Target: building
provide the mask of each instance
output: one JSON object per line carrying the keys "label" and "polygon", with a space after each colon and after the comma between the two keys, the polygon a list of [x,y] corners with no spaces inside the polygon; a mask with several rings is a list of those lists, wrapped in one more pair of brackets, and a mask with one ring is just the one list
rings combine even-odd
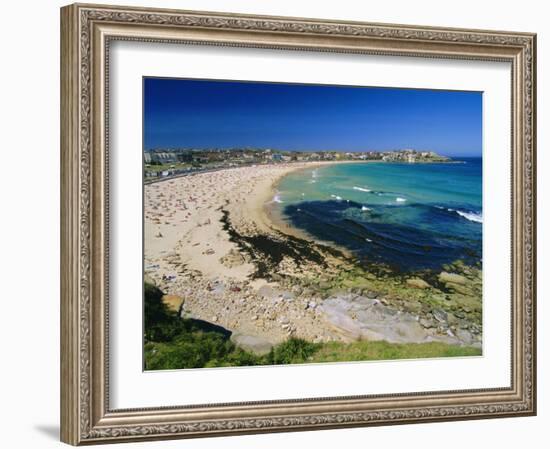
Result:
{"label": "building", "polygon": [[187,162],[189,163],[193,161],[193,156],[191,152],[180,152],[178,153],[177,154],[177,160],[180,162]]}
{"label": "building", "polygon": [[173,163],[177,162],[177,156],[174,152],[162,151],[154,151],[150,153],[152,163],[153,162],[157,162],[162,164],[166,164]]}
{"label": "building", "polygon": [[209,157],[206,155],[202,155],[202,154],[200,155],[193,155],[193,157],[192,159],[194,163],[201,164],[205,164],[209,162]]}

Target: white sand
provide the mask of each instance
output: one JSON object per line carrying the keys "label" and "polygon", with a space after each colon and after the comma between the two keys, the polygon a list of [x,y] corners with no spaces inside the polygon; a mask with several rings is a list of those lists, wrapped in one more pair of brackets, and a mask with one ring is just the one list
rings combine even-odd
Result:
{"label": "white sand", "polygon": [[[222,263],[223,257],[229,254],[241,254],[237,245],[230,241],[221,221],[223,215],[222,208],[229,213],[231,225],[241,233],[251,235],[260,232],[270,232],[273,225],[268,219],[264,206],[273,198],[273,185],[285,175],[293,171],[327,163],[319,162],[250,166],[196,174],[145,185],[144,213],[145,273],[168,294],[181,295],[185,300],[185,309],[195,317],[219,323],[230,329],[255,335],[260,335],[273,341],[280,341],[288,336],[289,328],[295,330],[299,335],[329,339],[332,333],[315,330],[320,327],[315,313],[304,313],[304,304],[279,304],[277,299],[267,299],[257,295],[258,290],[269,283],[264,279],[249,280],[249,276],[254,272],[254,265],[245,261],[236,265]],[[295,317],[296,324],[283,328],[279,320],[285,321],[287,316]]]}

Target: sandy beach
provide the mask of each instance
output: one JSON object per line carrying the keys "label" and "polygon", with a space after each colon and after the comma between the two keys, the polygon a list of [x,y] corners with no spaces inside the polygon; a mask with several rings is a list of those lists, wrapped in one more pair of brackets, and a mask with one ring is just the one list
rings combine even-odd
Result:
{"label": "sandy beach", "polygon": [[[249,166],[195,174],[144,185],[144,266],[145,276],[169,295],[172,303],[176,297],[182,299],[181,315],[220,325],[232,332],[235,338],[255,344],[274,345],[293,335],[314,342],[365,339],[407,342],[441,341],[452,344],[480,344],[481,328],[469,326],[468,316],[452,325],[446,311],[456,299],[451,295],[441,295],[442,309],[427,310],[420,301],[432,287],[409,279],[389,292],[385,285],[390,283],[376,274],[357,269],[348,255],[310,240],[299,232],[286,227],[281,221],[270,219],[267,209],[274,196],[274,187],[281,178],[293,171],[335,162],[299,163]],[[454,273],[471,290],[476,274],[470,279]],[[462,311],[465,304],[457,304],[457,310]],[[469,303],[467,311],[478,305]],[[455,301],[465,301],[465,295]]]}
{"label": "sandy beach", "polygon": [[145,269],[152,265],[161,265],[153,270],[157,274],[167,276],[174,275],[169,268],[172,264],[166,261],[177,256],[182,264],[193,270],[197,270],[207,277],[229,279],[242,281],[253,272],[253,266],[246,263],[238,266],[228,267],[221,259],[239,248],[229,240],[229,236],[223,229],[223,209],[231,215],[232,225],[241,232],[250,234],[260,232],[272,232],[274,224],[269,220],[265,206],[272,200],[274,193],[274,184],[284,176],[292,171],[320,165],[323,163],[305,163],[252,166],[228,169],[182,177],[146,185],[144,208]]}
{"label": "sandy beach", "polygon": [[[256,267],[232,240],[223,223],[224,213],[230,217],[232,227],[241,234],[250,236],[262,233],[274,234],[275,230],[266,213],[265,207],[273,198],[273,185],[291,171],[322,165],[324,162],[250,166],[197,174],[145,185],[144,256],[145,274],[168,294],[180,296],[185,300],[184,309],[190,316],[219,324],[235,332],[260,336],[274,343],[284,340],[290,333],[316,340],[337,338],[334,332],[323,330],[313,309],[306,309],[307,305],[283,299],[293,293],[279,291],[277,284],[261,278],[249,280]],[[299,320],[300,324],[292,324],[290,318]]]}

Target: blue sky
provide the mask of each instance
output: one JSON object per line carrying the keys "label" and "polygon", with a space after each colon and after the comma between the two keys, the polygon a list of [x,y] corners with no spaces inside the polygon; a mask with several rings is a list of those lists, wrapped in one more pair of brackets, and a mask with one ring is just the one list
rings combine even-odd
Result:
{"label": "blue sky", "polygon": [[406,148],[435,151],[448,156],[480,156],[482,149],[482,93],[453,91],[293,84],[152,78],[144,78],[144,145],[146,149],[166,147],[207,148],[255,147],[288,150],[334,150],[345,151],[388,150]]}

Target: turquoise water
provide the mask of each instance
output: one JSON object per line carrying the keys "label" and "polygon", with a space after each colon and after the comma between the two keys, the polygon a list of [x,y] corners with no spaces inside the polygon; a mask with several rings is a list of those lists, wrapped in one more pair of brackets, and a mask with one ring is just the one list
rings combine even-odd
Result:
{"label": "turquoise water", "polygon": [[460,259],[470,264],[482,261],[482,163],[480,158],[466,158],[456,163],[415,164],[375,162],[331,165],[291,173],[279,183],[273,205],[294,226],[304,230],[317,239],[348,249],[365,262],[382,263],[398,271],[409,271],[440,268],[444,264]]}

